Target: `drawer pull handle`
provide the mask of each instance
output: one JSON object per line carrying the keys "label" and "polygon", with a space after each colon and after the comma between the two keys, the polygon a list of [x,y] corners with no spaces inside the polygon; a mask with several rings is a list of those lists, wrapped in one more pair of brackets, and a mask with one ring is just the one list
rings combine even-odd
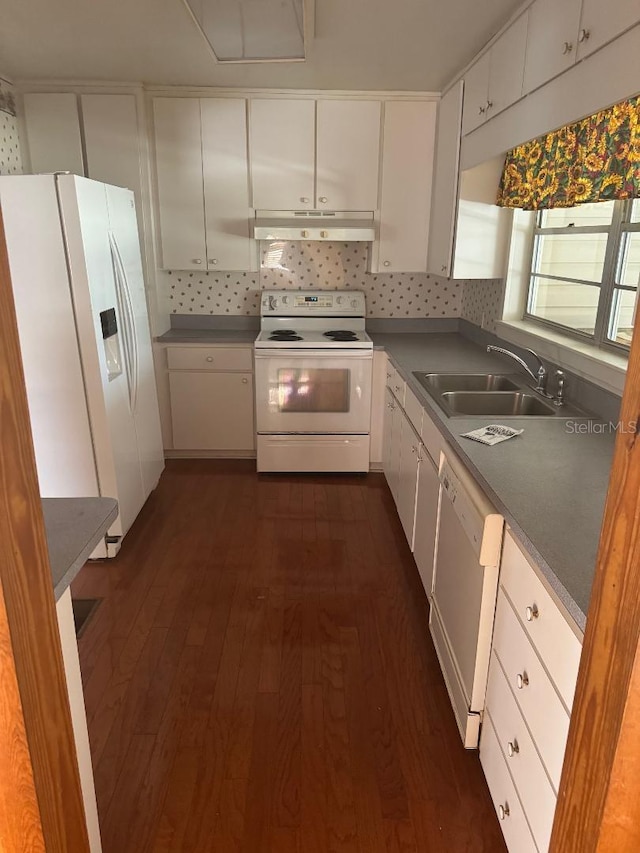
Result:
{"label": "drawer pull handle", "polygon": [[582,28],[580,31],[578,39],[579,42],[582,43],[590,38],[590,30]]}
{"label": "drawer pull handle", "polygon": [[320,196],[319,198],[319,202],[323,203],[327,203],[328,199],[324,196]]}
{"label": "drawer pull handle", "polygon": [[207,356],[206,359],[207,362],[212,363],[214,360],[212,356]]}
{"label": "drawer pull handle", "polygon": [[498,808],[498,816],[501,821],[510,815],[510,811],[509,807],[508,802],[505,802],[504,805],[500,804]]}
{"label": "drawer pull handle", "polygon": [[564,44],[563,51],[563,55],[566,55],[572,52],[573,48],[573,43],[565,41]]}
{"label": "drawer pull handle", "polygon": [[385,267],[389,267],[391,264],[392,263],[388,260],[385,260],[383,263],[383,264]]}
{"label": "drawer pull handle", "polygon": [[519,753],[519,745],[516,739],[512,740],[514,741],[509,741],[507,746],[507,750],[509,757],[513,757]]}
{"label": "drawer pull handle", "polygon": [[517,674],[516,681],[518,689],[523,689],[524,687],[529,685],[529,678],[526,672]]}
{"label": "drawer pull handle", "polygon": [[533,605],[527,606],[525,612],[527,621],[531,622],[539,617],[539,611],[537,605],[534,603]]}
{"label": "drawer pull handle", "polygon": [[300,202],[303,203],[307,203],[309,202],[309,198],[307,197],[300,197]]}
{"label": "drawer pull handle", "polygon": [[323,238],[327,238],[328,237],[328,233],[326,230],[322,230],[319,235]]}
{"label": "drawer pull handle", "polygon": [[202,260],[197,258],[193,258],[195,259],[192,259],[192,263],[195,264],[199,265],[202,264]]}
{"label": "drawer pull handle", "polygon": [[242,383],[244,384],[248,384],[248,380],[245,376],[245,378],[242,378]]}
{"label": "drawer pull handle", "polygon": [[211,265],[217,265],[218,263],[218,259],[214,258],[212,258],[208,260]]}

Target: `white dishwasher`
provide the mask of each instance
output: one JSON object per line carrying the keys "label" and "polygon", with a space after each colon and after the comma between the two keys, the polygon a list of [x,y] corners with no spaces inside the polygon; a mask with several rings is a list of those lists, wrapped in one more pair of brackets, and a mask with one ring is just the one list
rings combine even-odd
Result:
{"label": "white dishwasher", "polygon": [[429,624],[434,643],[463,742],[466,748],[477,748],[484,706],[496,601],[504,521],[455,456],[441,454],[439,476],[442,488],[434,573],[433,593]]}

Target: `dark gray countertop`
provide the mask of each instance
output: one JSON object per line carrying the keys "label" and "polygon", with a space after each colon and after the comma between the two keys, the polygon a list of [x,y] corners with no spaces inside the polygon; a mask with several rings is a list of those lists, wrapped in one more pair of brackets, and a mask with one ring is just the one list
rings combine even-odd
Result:
{"label": "dark gray countertop", "polygon": [[200,344],[253,345],[260,330],[251,329],[243,330],[221,329],[183,329],[175,328],[154,339],[159,343],[166,343],[177,344],[181,343]]}
{"label": "dark gray countertop", "polygon": [[56,602],[62,596],[117,516],[118,512],[117,500],[109,498],[48,498],[42,500],[42,504],[47,538],[54,591]]}
{"label": "dark gray countertop", "polygon": [[593,577],[615,437],[614,432],[602,432],[603,422],[582,422],[575,429],[564,419],[539,417],[507,418],[508,425],[526,430],[521,436],[493,447],[488,447],[461,437],[462,433],[491,422],[501,422],[500,417],[447,417],[412,375],[413,371],[438,372],[514,372],[504,362],[458,334],[421,333],[371,334],[377,348],[384,348],[445,438],[507,521],[580,629],[584,630]]}

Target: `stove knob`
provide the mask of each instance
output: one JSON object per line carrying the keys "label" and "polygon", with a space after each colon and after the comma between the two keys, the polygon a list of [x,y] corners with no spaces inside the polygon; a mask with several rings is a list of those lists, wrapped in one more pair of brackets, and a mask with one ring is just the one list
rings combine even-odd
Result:
{"label": "stove knob", "polygon": [[358,307],[358,303],[356,299],[352,299],[354,300],[351,300],[351,307],[355,309]]}
{"label": "stove knob", "polygon": [[336,299],[336,303],[338,304],[342,304],[343,300],[343,297],[341,296],[337,296]]}
{"label": "stove knob", "polygon": [[288,296],[285,295],[281,297],[281,300],[284,305],[288,304],[289,299]]}

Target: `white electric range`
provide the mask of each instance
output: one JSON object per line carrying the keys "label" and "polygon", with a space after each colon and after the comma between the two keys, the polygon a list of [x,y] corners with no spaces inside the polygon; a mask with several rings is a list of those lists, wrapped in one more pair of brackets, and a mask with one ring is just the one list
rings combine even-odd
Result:
{"label": "white electric range", "polygon": [[261,331],[255,343],[257,448],[257,467],[259,472],[365,472],[369,470],[369,445],[373,344],[365,330],[365,296],[360,291],[264,291],[261,302]]}

